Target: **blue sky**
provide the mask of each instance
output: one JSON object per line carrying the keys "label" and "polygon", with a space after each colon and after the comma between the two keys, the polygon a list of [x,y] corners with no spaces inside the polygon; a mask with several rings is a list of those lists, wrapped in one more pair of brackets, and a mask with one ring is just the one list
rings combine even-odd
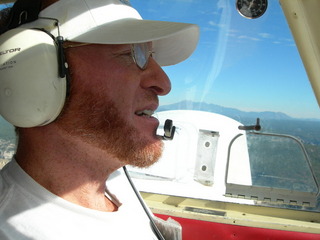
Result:
{"label": "blue sky", "polygon": [[201,30],[200,42],[196,51],[189,59],[184,62],[174,66],[164,68],[172,80],[173,90],[169,95],[161,98],[162,104],[174,103],[183,100],[202,101],[208,103],[213,103],[246,111],[270,111],[283,112],[293,117],[301,117],[320,118],[320,112],[302,63],[279,3],[277,0],[269,0],[269,5],[266,13],[260,18],[253,20],[245,19],[238,14],[235,8],[235,0],[131,0],[131,4],[136,8],[145,19],[149,19],[195,23],[199,25]]}

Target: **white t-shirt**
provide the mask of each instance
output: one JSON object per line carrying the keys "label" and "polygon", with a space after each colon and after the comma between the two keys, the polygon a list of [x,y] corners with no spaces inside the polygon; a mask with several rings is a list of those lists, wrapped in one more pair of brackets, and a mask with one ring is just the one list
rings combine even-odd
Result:
{"label": "white t-shirt", "polygon": [[148,218],[131,187],[122,169],[119,170],[112,174],[106,183],[108,191],[120,201],[121,205],[116,212],[103,212],[86,208],[69,202],[51,193],[36,182],[22,170],[14,159],[1,170],[0,179],[0,240],[67,240],[124,239],[131,239],[148,240],[157,239],[153,232]]}

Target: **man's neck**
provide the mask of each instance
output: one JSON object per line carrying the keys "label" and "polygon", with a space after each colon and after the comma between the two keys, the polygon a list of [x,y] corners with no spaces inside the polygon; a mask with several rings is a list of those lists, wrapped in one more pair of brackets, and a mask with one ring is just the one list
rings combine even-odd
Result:
{"label": "man's neck", "polygon": [[19,165],[37,182],[51,192],[71,202],[85,207],[103,211],[113,211],[117,210],[117,206],[109,199],[105,195],[105,182],[113,171],[123,166],[119,161],[115,160],[105,152],[79,140],[64,134],[58,128],[51,127],[45,127],[29,129],[22,129],[20,132],[19,142],[16,154],[16,159]]}

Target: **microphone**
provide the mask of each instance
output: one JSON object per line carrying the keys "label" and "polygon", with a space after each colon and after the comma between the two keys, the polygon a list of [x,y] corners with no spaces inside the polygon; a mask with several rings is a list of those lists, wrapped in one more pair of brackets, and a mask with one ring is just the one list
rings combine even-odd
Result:
{"label": "microphone", "polygon": [[165,122],[164,127],[164,134],[163,136],[159,136],[164,140],[171,140],[173,139],[176,128],[177,127],[173,126],[173,121],[169,119],[168,118]]}

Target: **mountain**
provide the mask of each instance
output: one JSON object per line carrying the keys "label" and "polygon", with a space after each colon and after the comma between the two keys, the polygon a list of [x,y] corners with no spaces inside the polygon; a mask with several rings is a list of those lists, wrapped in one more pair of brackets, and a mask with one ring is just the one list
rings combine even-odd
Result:
{"label": "mountain", "polygon": [[263,119],[284,120],[288,120],[295,119],[281,112],[273,112],[269,111],[259,112],[247,112],[243,111],[233,108],[229,108],[214,104],[203,103],[199,102],[186,101],[182,101],[180,102],[168,105],[164,105],[159,107],[158,111],[175,110],[197,110],[211,112],[221,114],[229,117],[235,119],[245,119],[243,118],[249,119],[247,118],[254,119],[259,118]]}

